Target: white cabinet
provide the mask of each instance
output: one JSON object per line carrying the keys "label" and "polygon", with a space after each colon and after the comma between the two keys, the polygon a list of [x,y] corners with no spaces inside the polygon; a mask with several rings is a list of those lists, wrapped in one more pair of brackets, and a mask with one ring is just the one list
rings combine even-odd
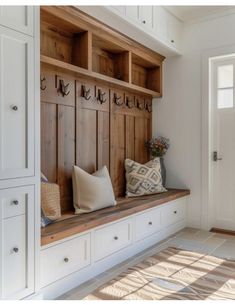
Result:
{"label": "white cabinet", "polygon": [[117,251],[127,246],[132,242],[131,233],[131,220],[129,219],[125,221],[121,221],[111,225],[109,225],[95,231],[94,243],[95,243],[94,249],[95,253],[95,261],[99,260],[107,256],[112,254]]}
{"label": "white cabinet", "polygon": [[140,21],[144,27],[151,29],[153,28],[153,6],[139,6],[139,15]]}
{"label": "white cabinet", "polygon": [[153,28],[154,26],[154,31],[158,37],[162,40],[167,40],[167,36],[168,30],[167,31],[168,14],[166,10],[163,7],[159,6],[154,6],[154,21]]}
{"label": "white cabinet", "polygon": [[[135,22],[139,22],[139,7],[137,6],[126,6],[126,15],[127,21],[130,17],[131,20]],[[124,14],[123,17],[125,17]]]}
{"label": "white cabinet", "polygon": [[34,173],[34,61],[33,38],[27,35],[0,26],[0,179],[19,178],[19,177],[32,176]]}
{"label": "white cabinet", "polygon": [[0,6],[0,24],[15,30],[29,35],[33,35],[34,31],[33,24],[33,7],[31,6],[25,6],[21,5],[23,6]]}
{"label": "white cabinet", "polygon": [[0,258],[0,269],[1,273],[0,278],[0,297],[3,299],[15,299],[22,298],[34,292],[34,277],[33,273],[34,267],[34,216],[34,186],[27,186],[0,190],[0,206],[1,210],[0,217],[0,239],[1,243]]}
{"label": "white cabinet", "polygon": [[169,13],[168,15],[167,22],[167,36],[169,43],[173,46],[177,48],[180,48],[181,46],[181,40],[182,24],[178,19]]}
{"label": "white cabinet", "polygon": [[78,237],[48,248],[44,249],[41,256],[42,260],[41,269],[41,277],[42,285],[44,286],[61,278],[69,274],[79,270],[86,266],[90,265],[90,235],[89,233],[82,236]]}
{"label": "white cabinet", "polygon": [[135,217],[135,240],[138,241],[151,235],[161,230],[162,225],[161,220],[161,209],[153,209],[153,210],[143,213]]}
{"label": "white cabinet", "polygon": [[185,219],[186,200],[185,198],[180,198],[182,199],[178,199],[166,205],[162,208],[162,224],[165,226],[169,226]]}

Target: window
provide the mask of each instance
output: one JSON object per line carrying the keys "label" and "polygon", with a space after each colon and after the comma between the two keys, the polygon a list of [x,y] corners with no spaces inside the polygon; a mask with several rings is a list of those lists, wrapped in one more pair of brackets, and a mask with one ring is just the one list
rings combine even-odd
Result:
{"label": "window", "polygon": [[234,104],[234,100],[233,95],[234,97],[233,90],[234,90],[233,83],[233,76],[234,72],[233,69],[233,65],[229,64],[225,65],[218,66],[217,73],[217,108],[220,109],[228,108],[232,108]]}

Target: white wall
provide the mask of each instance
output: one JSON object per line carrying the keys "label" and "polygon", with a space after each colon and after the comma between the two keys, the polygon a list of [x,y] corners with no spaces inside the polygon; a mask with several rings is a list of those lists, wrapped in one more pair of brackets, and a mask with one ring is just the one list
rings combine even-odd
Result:
{"label": "white wall", "polygon": [[195,24],[185,26],[184,35],[184,55],[180,57],[174,57],[166,59],[164,63],[163,98],[157,99],[154,104],[153,119],[153,132],[155,136],[160,135],[170,138],[171,146],[165,158],[167,170],[167,185],[171,187],[188,187],[191,191],[191,197],[188,208],[188,225],[194,227],[201,227],[202,208],[201,199],[201,143],[202,137],[201,130],[202,107],[201,103],[202,97],[201,85],[202,79],[202,55],[210,49],[214,49],[235,44],[235,37],[234,33],[235,25],[235,14],[234,14]]}

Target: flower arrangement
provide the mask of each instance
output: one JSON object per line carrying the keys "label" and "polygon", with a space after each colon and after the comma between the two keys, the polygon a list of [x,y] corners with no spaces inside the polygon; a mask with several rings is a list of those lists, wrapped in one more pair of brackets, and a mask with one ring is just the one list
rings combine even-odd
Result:
{"label": "flower arrangement", "polygon": [[170,146],[169,139],[168,139],[164,137],[160,136],[156,138],[153,138],[150,140],[146,142],[146,146],[148,150],[149,150],[152,157],[160,157],[164,156],[166,152]]}

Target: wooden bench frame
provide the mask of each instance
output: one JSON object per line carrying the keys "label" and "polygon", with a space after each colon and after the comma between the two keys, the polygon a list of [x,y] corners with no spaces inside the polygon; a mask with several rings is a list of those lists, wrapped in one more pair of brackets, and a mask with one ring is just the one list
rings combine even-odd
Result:
{"label": "wooden bench frame", "polygon": [[167,192],[159,194],[138,197],[126,198],[119,198],[117,206],[110,207],[87,214],[76,215],[72,212],[64,215],[62,219],[46,227],[41,229],[41,245],[46,245],[53,242],[63,239],[76,234],[81,233],[93,228],[116,221],[123,218],[131,215],[163,204],[176,199],[186,196],[190,194],[190,190],[173,189],[169,189]]}

